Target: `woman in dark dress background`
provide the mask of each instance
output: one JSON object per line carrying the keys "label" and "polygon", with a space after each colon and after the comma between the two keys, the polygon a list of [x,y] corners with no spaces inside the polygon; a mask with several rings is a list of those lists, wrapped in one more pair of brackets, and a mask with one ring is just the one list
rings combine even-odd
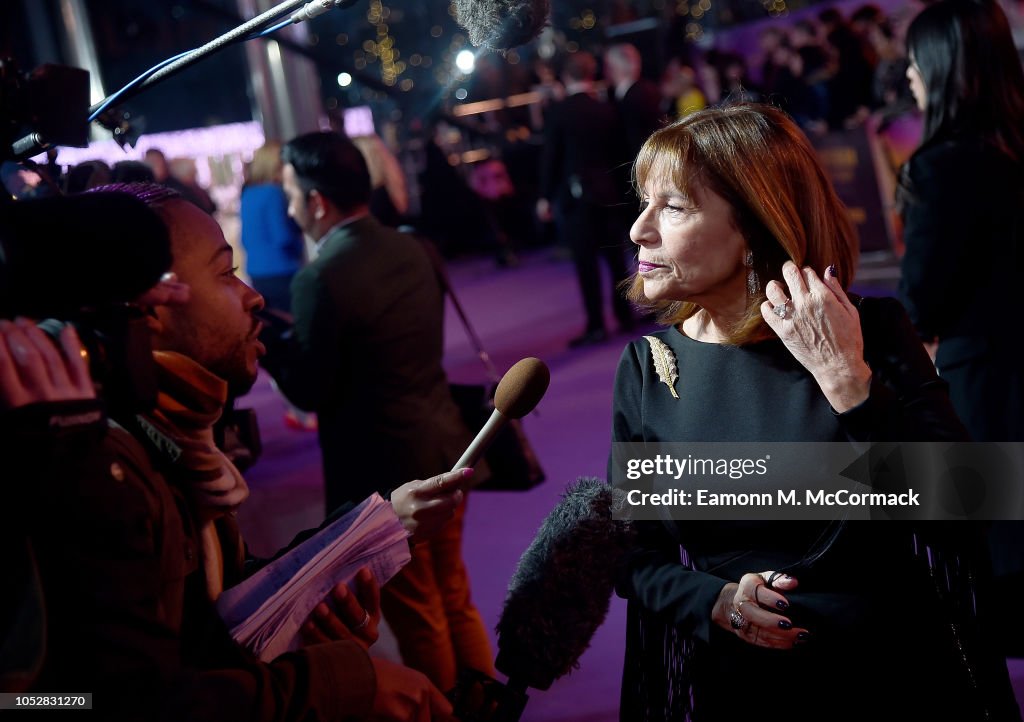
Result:
{"label": "woman in dark dress background", "polygon": [[943,0],[922,11],[911,24],[906,38],[910,63],[907,74],[913,96],[924,115],[923,141],[902,170],[900,193],[906,250],[902,263],[901,295],[916,329],[927,342],[938,342],[935,360],[940,374],[949,384],[953,404],[975,441],[1024,441],[1024,375],[1018,305],[1021,245],[1024,234],[1024,74],[1005,15],[994,1]]}
{"label": "woman in dark dress background", "polygon": [[369,169],[372,189],[369,204],[371,214],[384,225],[396,228],[401,224],[409,209],[409,199],[404,174],[398,160],[391,152],[380,137],[376,135],[352,137],[353,142],[363,155]]}
{"label": "woman in dark dress background", "polygon": [[[619,442],[964,440],[966,436],[929,361],[897,301],[847,296],[857,257],[855,234],[807,139],[786,115],[766,106],[743,104],[698,112],[651,135],[634,167],[644,204],[630,235],[639,250],[639,267],[631,291],[633,300],[655,308],[667,329],[625,348],[616,377],[612,440]],[[988,624],[996,621],[984,597],[985,555],[972,526],[857,522],[651,522],[637,522],[639,543],[621,579],[620,592],[630,600],[621,718],[627,720],[815,719],[1019,719],[1002,658],[990,653]],[[670,350],[679,374],[672,393],[654,368],[652,345]]]}
{"label": "woman in dark dress background", "polygon": [[[952,403],[975,442],[1024,442],[1024,344],[1019,323],[1019,279],[1024,238],[1024,75],[1005,14],[994,1],[943,0],[923,10],[910,25],[907,36],[909,86],[924,117],[923,141],[902,170],[900,192],[906,251],[902,261],[901,296],[918,333],[930,347],[939,373],[949,384]],[[999,596],[1011,599],[1024,593],[1024,522],[994,522],[989,536]],[[1007,628],[1002,640],[1007,654],[1024,657],[1024,627]]]}

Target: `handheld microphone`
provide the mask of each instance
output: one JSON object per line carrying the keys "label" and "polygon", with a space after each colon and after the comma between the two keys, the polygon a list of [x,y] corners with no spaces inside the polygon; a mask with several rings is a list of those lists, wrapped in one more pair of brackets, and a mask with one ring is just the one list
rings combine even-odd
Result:
{"label": "handheld microphone", "polygon": [[631,522],[625,519],[613,519],[613,514],[626,508],[624,492],[593,478],[581,478],[568,488],[562,500],[543,522],[534,540],[523,554],[511,579],[502,614],[497,627],[499,652],[496,661],[496,668],[509,677],[508,686],[522,690],[527,686],[546,691],[553,682],[573,669],[607,614],[618,570],[632,544],[633,530]]}
{"label": "handheld microphone", "polygon": [[456,22],[466,29],[470,42],[475,46],[484,46],[491,49],[501,51],[526,43],[538,36],[547,24],[551,9],[550,0],[454,0]]}
{"label": "handheld microphone", "polygon": [[502,378],[495,391],[494,400],[495,409],[488,420],[467,448],[452,470],[474,466],[492,442],[502,427],[511,419],[519,419],[532,411],[543,396],[547,389],[550,381],[550,372],[546,365],[537,358],[530,357],[521,360],[511,367]]}

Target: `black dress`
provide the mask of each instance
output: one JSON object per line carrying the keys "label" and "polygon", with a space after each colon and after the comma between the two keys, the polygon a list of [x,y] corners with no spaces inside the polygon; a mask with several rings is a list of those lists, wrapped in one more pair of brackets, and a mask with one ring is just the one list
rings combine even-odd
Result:
{"label": "black dress", "polygon": [[[676,719],[688,711],[695,720],[747,719],[765,714],[783,719],[981,719],[984,707],[997,719],[1019,719],[1002,660],[988,653],[980,618],[958,609],[957,593],[976,591],[965,572],[971,561],[972,576],[985,566],[972,529],[964,523],[952,528],[926,524],[914,529],[900,522],[651,522],[638,522],[639,542],[619,589],[631,601],[621,715],[623,720]],[[813,380],[777,339],[739,347],[694,342],[674,328],[655,334],[671,348],[679,364],[678,401],[656,375],[647,340],[634,341],[623,353],[616,378],[613,441],[729,441],[962,440],[966,435],[949,404],[945,388],[915,339],[905,314],[895,300],[860,300],[866,359],[874,372],[870,398],[857,408],[836,415]],[[808,628],[813,638],[791,651],[756,648],[711,623],[711,610],[722,586],[748,572],[784,570],[798,579],[799,589],[787,595],[793,625]],[[946,560],[961,571],[937,586],[922,552],[927,544]]]}
{"label": "black dress", "polygon": [[1019,278],[1024,229],[1024,166],[979,140],[959,139],[933,144],[916,152],[906,166],[900,183],[906,250],[901,266],[900,294],[915,327],[923,338],[940,340],[935,362],[941,376],[948,382],[953,405],[974,440],[998,442],[1024,441],[1024,366],[1020,358],[1024,348],[1019,331]]}

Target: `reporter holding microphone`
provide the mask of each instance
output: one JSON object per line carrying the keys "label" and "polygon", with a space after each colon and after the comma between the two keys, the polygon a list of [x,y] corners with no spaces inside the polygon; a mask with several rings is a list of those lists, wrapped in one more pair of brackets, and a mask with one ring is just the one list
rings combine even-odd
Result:
{"label": "reporter holding microphone", "polygon": [[[120,186],[84,198],[21,206],[11,214],[25,214],[27,239],[45,221],[47,233],[74,232],[98,254],[109,248],[107,235],[132,236],[140,230],[123,224],[126,211],[145,211],[172,250],[178,282],[167,281],[134,303],[147,306],[159,395],[155,408],[129,412],[104,395],[113,422],[102,421],[80,455],[59,451],[31,462],[32,484],[16,475],[4,476],[5,490],[22,500],[0,532],[15,543],[10,577],[14,583],[0,616],[0,691],[24,690],[39,693],[90,691],[92,708],[105,720],[340,720],[345,719],[444,720],[452,707],[422,673],[367,654],[366,647],[373,640],[374,582],[361,572],[351,590],[334,589],[337,612],[315,617],[327,627],[300,648],[263,663],[233,640],[214,607],[221,591],[244,578],[249,560],[232,511],[246,498],[246,482],[212,443],[211,424],[221,410],[228,384],[242,392],[255,380],[259,324],[253,316],[263,300],[232,273],[231,254],[217,223],[169,190],[154,186]],[[79,348],[66,329],[56,345],[29,321],[0,323],[0,419],[37,404],[93,403],[95,392]],[[451,473],[399,486],[394,495],[395,522],[421,537],[443,526],[454,510],[465,474]],[[116,200],[118,208],[104,224],[91,226],[89,212]],[[28,623],[7,624],[21,608]],[[351,630],[347,636],[336,634],[339,624]]]}

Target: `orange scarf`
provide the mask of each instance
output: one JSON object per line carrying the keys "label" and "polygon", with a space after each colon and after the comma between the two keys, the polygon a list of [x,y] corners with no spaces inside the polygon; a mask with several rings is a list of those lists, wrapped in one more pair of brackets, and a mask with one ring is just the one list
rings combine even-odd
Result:
{"label": "orange scarf", "polygon": [[223,590],[224,569],[223,554],[215,524],[218,518],[233,513],[249,494],[246,482],[231,462],[213,443],[213,425],[221,415],[227,398],[227,383],[190,358],[174,352],[158,351],[153,354],[158,368],[158,405],[147,419],[180,448],[180,454],[175,461],[175,479],[186,493],[196,517],[201,541],[201,551],[208,595],[214,601]]}

